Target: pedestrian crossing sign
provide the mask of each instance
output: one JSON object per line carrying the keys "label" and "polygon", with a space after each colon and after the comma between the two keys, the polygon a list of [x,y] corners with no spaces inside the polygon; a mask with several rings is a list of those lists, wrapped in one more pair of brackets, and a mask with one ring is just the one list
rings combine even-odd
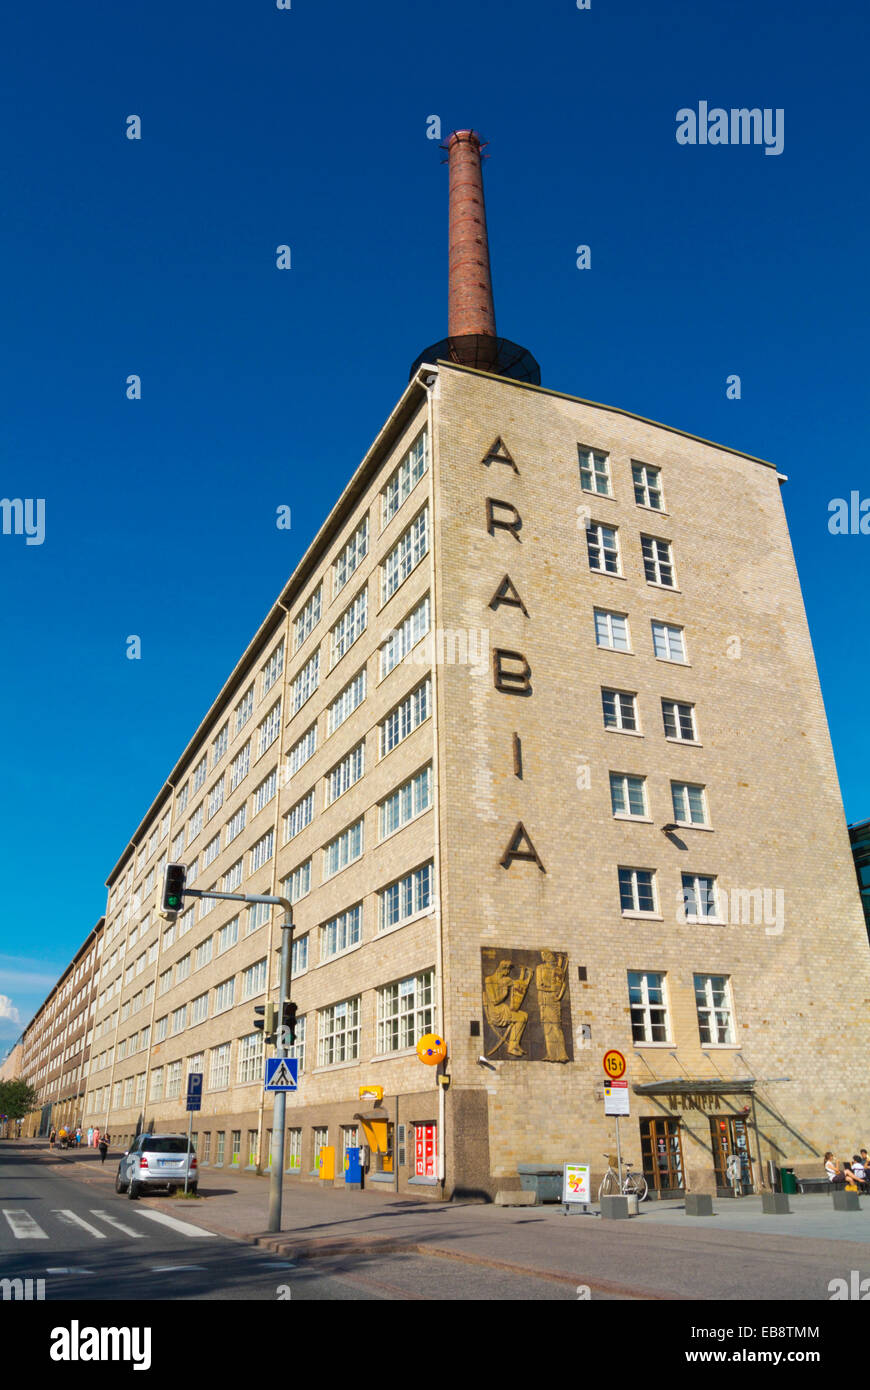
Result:
{"label": "pedestrian crossing sign", "polygon": [[265,1091],[297,1091],[298,1060],[295,1058],[285,1058],[276,1057],[267,1059],[266,1064]]}

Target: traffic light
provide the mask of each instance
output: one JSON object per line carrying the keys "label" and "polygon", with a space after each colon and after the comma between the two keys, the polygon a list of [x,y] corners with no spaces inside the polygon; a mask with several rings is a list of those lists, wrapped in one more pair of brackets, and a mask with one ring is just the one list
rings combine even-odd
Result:
{"label": "traffic light", "polygon": [[186,868],[183,864],[170,863],[165,867],[161,914],[175,915],[182,909],[186,875]]}
{"label": "traffic light", "polygon": [[282,1002],[281,1011],[281,1020],[282,1026],[288,1030],[286,1038],[290,1045],[294,1045],[296,1041],[296,1028],[297,1006],[295,1002],[287,1000]]}
{"label": "traffic light", "polygon": [[254,1028],[263,1031],[265,1043],[274,1044],[277,1036],[278,1016],[278,1007],[273,1001],[264,1005],[256,1006],[254,1012],[260,1017],[255,1017]]}

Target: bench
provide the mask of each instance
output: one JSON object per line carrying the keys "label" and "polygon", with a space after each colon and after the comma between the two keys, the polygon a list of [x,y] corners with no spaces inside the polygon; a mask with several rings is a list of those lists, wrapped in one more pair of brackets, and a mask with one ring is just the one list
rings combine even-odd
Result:
{"label": "bench", "polygon": [[800,1177],[796,1179],[798,1186],[799,1194],[826,1193],[834,1190],[833,1186],[829,1179],[825,1177],[821,1178],[808,1178]]}

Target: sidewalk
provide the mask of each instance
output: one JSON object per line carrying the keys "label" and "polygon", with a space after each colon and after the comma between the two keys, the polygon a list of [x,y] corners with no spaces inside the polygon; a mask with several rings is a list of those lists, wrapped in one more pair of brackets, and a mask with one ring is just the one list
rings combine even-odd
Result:
{"label": "sidewalk", "polygon": [[[353,1256],[405,1251],[524,1273],[605,1293],[648,1299],[827,1299],[830,1279],[847,1277],[853,1268],[870,1277],[870,1200],[856,1213],[834,1213],[828,1194],[793,1198],[791,1215],[763,1216],[760,1197],[715,1201],[713,1218],[689,1218],[681,1203],[644,1203],[639,1217],[626,1221],[605,1221],[597,1216],[563,1215],[561,1207],[503,1208],[487,1205],[421,1201],[371,1189],[358,1192],[285,1178],[281,1235],[267,1234],[268,1177],[202,1171],[202,1202],[150,1197],[147,1203],[221,1235],[259,1245],[300,1262],[327,1256]],[[50,1156],[46,1147],[38,1160],[56,1162],[64,1174],[113,1192],[118,1154],[109,1157],[101,1170],[98,1155],[84,1149]]]}

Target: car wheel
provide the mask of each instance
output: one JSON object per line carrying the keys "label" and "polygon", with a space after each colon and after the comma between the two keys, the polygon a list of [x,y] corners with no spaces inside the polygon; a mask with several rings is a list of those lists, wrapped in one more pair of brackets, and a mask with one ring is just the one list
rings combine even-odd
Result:
{"label": "car wheel", "polygon": [[122,1181],[120,1172],[119,1170],[115,1180],[115,1193],[122,1194],[127,1191],[127,1185]]}
{"label": "car wheel", "polygon": [[135,1200],[139,1198],[141,1190],[141,1184],[131,1179],[128,1189],[128,1197]]}

